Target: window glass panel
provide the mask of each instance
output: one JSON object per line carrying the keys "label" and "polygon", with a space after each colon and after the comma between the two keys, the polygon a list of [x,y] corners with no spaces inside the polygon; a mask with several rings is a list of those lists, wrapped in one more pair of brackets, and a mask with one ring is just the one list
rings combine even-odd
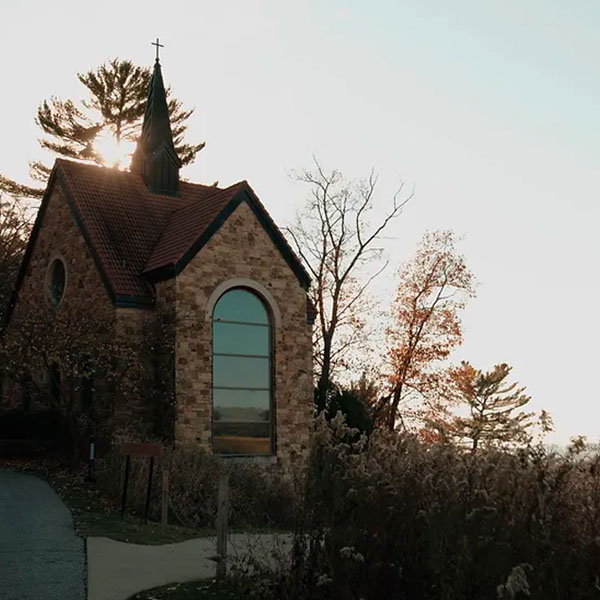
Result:
{"label": "window glass panel", "polygon": [[269,322],[266,310],[262,302],[255,294],[243,289],[234,289],[223,295],[218,301],[214,309],[213,318],[216,321],[222,320],[249,323],[254,323],[268,325]]}
{"label": "window glass panel", "polygon": [[214,389],[213,402],[213,418],[215,421],[232,422],[246,422],[251,421],[258,422],[262,421],[265,422],[269,421],[270,405],[269,391],[243,390]]}
{"label": "window glass panel", "polygon": [[271,425],[271,391],[270,324],[266,307],[256,295],[246,289],[233,289],[223,295],[216,304],[213,315],[213,450],[217,454],[266,455],[272,454]]}
{"label": "window glass panel", "polygon": [[270,387],[269,366],[269,358],[240,357],[213,355],[213,384],[214,388],[225,387],[252,389],[260,388],[267,389]]}
{"label": "window glass panel", "polygon": [[64,266],[61,260],[56,259],[52,264],[51,281],[51,296],[54,303],[58,304],[63,296],[66,276]]}
{"label": "window glass panel", "polygon": [[229,323],[223,323],[215,322],[213,325],[213,350],[216,353],[269,356],[269,328],[266,326],[248,325]]}
{"label": "window glass panel", "polygon": [[213,448],[216,453],[225,454],[241,454],[245,455],[256,454],[271,454],[270,429],[269,423],[233,423],[215,422],[213,426]]}

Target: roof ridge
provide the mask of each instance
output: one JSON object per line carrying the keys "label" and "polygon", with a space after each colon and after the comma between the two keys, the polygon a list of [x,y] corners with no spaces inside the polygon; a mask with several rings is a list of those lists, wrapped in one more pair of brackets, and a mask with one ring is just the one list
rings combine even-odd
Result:
{"label": "roof ridge", "polygon": [[[223,193],[232,191],[232,189],[243,184],[248,184],[245,180],[231,185],[226,188],[215,188],[215,193],[209,195],[204,198],[200,199],[194,200],[184,205],[177,208],[172,212],[170,220],[177,214],[185,209],[196,207],[200,203],[204,203],[215,198]],[[191,184],[194,185],[202,185],[200,184]],[[203,186],[206,187],[214,187],[212,186]]]}
{"label": "roof ridge", "polygon": [[[130,168],[124,169],[120,169],[112,166],[94,163],[81,159],[57,157],[54,164],[58,163],[61,166],[65,165],[69,168],[74,165],[78,167],[80,166],[86,168],[101,170],[111,174],[116,174],[125,177],[132,177],[136,178],[141,176]],[[242,180],[224,188],[197,182],[182,180],[179,185],[190,186],[195,188],[210,189],[214,189],[216,193],[227,190],[237,185],[244,183],[248,185],[247,180]],[[165,194],[166,199],[172,197]],[[204,199],[207,199],[215,194],[212,194]],[[162,194],[155,194],[158,196],[164,195]]]}

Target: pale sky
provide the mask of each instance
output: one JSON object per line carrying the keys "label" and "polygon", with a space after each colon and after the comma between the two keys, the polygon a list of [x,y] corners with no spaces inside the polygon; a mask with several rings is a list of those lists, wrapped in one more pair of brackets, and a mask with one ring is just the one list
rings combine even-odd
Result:
{"label": "pale sky", "polygon": [[[600,408],[596,380],[600,327],[596,309],[600,296],[598,273],[600,246],[596,232],[599,225],[600,91],[600,3],[581,0],[445,0],[345,2],[227,1],[113,2],[0,0],[0,52],[2,57],[0,173],[27,182],[27,160],[48,157],[37,148],[38,130],[33,120],[38,102],[47,97],[79,98],[84,92],[75,75],[116,56],[152,66],[154,49],[149,44],[157,35],[165,45],[161,59],[164,77],[178,98],[197,109],[189,125],[190,140],[206,140],[207,146],[183,175],[193,181],[226,185],[247,178],[280,227],[290,223],[307,190],[289,178],[290,171],[311,165],[312,155],[350,177],[363,177],[374,167],[380,176],[378,199],[382,208],[401,178],[416,186],[416,196],[395,224],[386,245],[394,266],[407,259],[426,229],[451,228],[466,238],[460,245],[479,282],[478,295],[465,312],[465,344],[455,356],[485,370],[502,361],[512,365],[514,377],[527,386],[535,411],[545,407],[553,417],[557,431],[547,441],[561,444],[577,433],[600,440]],[[377,290],[389,296],[393,290],[393,267]]]}

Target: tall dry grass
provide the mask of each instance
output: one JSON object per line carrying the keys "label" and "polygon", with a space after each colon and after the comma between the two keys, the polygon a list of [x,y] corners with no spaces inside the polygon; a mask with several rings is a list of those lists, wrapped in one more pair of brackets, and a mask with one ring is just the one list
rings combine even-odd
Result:
{"label": "tall dry grass", "polygon": [[375,432],[368,441],[353,434],[338,419],[330,425],[321,424],[316,435],[307,492],[303,526],[297,533],[291,571],[270,587],[273,598],[302,600],[307,598],[340,599],[474,600],[500,598],[530,598],[542,600],[600,599],[600,454],[584,456],[548,454],[540,447],[513,452],[493,451],[471,455],[448,445],[424,445],[413,437]]}
{"label": "tall dry grass", "polygon": [[[193,445],[168,449],[156,463],[153,476],[150,511],[151,518],[159,520],[161,508],[161,472],[165,467],[169,473],[169,521],[190,527],[206,529],[213,528],[216,515],[218,481],[220,472],[228,471],[230,479],[230,525],[234,528],[256,528],[287,529],[292,527],[298,514],[298,496],[293,479],[281,473],[279,469],[255,464],[250,461],[220,459],[206,453]],[[113,450],[98,463],[98,484],[115,502],[120,502],[123,487],[125,459]],[[128,489],[128,510],[142,514],[147,491],[149,458],[132,458]]]}

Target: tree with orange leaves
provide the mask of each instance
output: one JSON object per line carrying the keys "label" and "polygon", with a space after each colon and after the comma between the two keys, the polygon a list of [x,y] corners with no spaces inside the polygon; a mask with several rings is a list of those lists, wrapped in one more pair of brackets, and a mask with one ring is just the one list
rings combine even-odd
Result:
{"label": "tree with orange leaves", "polygon": [[423,417],[425,412],[438,409],[439,399],[447,396],[439,391],[446,379],[440,366],[454,348],[462,343],[462,331],[460,313],[469,298],[474,295],[474,279],[463,258],[456,250],[456,238],[452,231],[427,232],[419,243],[415,257],[400,269],[397,295],[392,308],[393,322],[387,331],[389,349],[388,358],[388,371],[389,393],[380,399],[375,409],[377,420],[391,430],[395,428],[398,421],[406,425],[404,416]]}

